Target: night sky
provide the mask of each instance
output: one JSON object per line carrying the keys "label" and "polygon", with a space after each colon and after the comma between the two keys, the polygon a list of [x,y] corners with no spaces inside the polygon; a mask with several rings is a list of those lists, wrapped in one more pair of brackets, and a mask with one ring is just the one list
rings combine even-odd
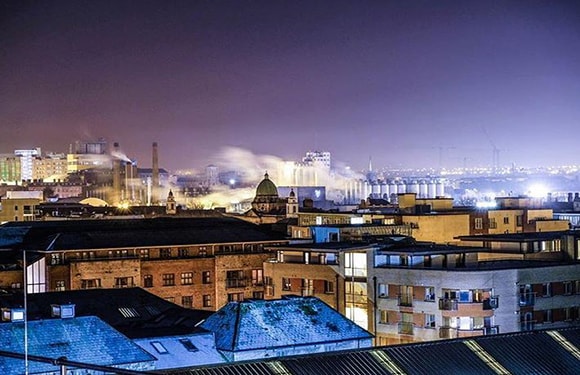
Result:
{"label": "night sky", "polygon": [[66,152],[73,140],[103,138],[120,143],[123,151],[144,167],[151,166],[151,142],[159,142],[160,165],[168,169],[204,167],[223,146],[241,147],[259,153],[298,161],[305,151],[316,149],[331,151],[334,159],[363,169],[371,156],[374,166],[437,166],[440,160],[449,165],[492,164],[492,143],[500,150],[500,164],[535,165],[580,164],[580,4],[576,1],[336,1],[250,1],[122,1],[12,1],[0,0],[0,153],[41,145],[44,151]]}

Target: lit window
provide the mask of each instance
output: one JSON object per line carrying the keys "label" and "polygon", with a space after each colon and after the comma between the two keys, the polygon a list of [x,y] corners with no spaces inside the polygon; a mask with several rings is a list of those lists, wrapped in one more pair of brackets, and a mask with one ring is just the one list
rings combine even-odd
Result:
{"label": "lit window", "polygon": [[184,285],[189,285],[193,284],[193,272],[183,272],[185,273],[181,273],[181,284]]}

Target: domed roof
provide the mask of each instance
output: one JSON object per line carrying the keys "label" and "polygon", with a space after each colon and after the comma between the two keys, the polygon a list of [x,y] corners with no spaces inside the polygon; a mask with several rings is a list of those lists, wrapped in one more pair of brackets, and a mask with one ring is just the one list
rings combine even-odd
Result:
{"label": "domed roof", "polygon": [[268,174],[266,173],[265,172],[264,178],[258,185],[256,191],[256,197],[261,196],[278,196],[278,191],[276,186],[269,178]]}

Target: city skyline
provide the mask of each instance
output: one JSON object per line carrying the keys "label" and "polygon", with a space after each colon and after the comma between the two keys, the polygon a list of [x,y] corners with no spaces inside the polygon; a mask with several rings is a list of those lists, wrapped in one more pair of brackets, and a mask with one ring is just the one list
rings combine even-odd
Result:
{"label": "city skyline", "polygon": [[272,155],[291,161],[310,150],[329,150],[335,160],[345,162],[358,170],[367,167],[370,156],[377,167],[438,167],[442,165],[491,165],[494,148],[502,165],[580,165],[580,157],[574,153],[580,116],[580,50],[573,48],[580,40],[580,13],[576,3],[533,1],[522,4],[498,2],[412,2],[386,4],[367,2],[241,2],[79,1],[33,2],[5,1],[1,5],[0,35],[5,51],[0,63],[0,125],[5,134],[0,141],[0,150],[40,147],[47,151],[64,152],[73,140],[93,140],[104,136],[110,143],[119,141],[124,152],[144,167],[151,164],[150,147],[153,140],[160,143],[160,164],[170,170],[207,166],[223,147],[238,147],[260,155]]}

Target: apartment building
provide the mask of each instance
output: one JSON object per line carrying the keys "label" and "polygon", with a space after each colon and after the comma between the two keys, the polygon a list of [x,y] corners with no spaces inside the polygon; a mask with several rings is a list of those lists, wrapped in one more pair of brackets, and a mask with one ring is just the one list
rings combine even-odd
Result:
{"label": "apartment building", "polygon": [[[263,246],[286,244],[286,240],[278,234],[242,220],[223,217],[207,217],[203,218],[172,218],[113,220],[84,220],[49,222],[11,223],[0,226],[0,238],[4,239],[2,243],[2,255],[7,271],[0,270],[0,287],[5,288],[21,285],[30,293],[97,288],[120,288],[140,286],[161,297],[186,307],[214,311],[230,301],[237,301],[249,298],[264,298],[263,263],[272,256]],[[27,270],[27,283],[24,287],[23,268]]]}

